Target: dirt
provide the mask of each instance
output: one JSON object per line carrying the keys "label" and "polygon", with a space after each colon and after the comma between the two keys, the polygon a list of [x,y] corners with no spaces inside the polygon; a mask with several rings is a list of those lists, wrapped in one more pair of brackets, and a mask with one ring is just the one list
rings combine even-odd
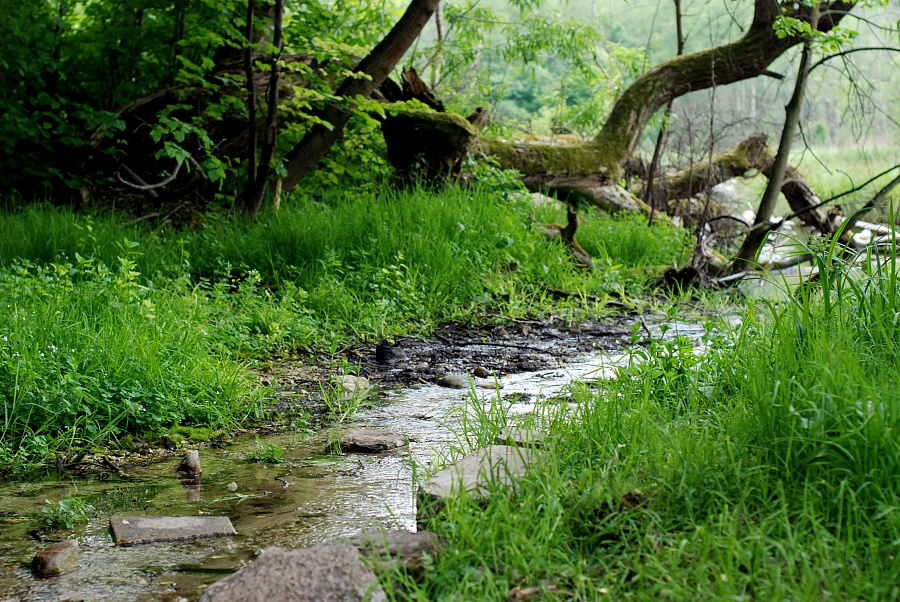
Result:
{"label": "dirt", "polygon": [[324,410],[323,398],[342,370],[367,378],[373,385],[389,387],[436,384],[440,376],[446,374],[469,374],[483,378],[489,378],[561,367],[580,354],[602,350],[612,351],[624,349],[633,333],[632,322],[619,317],[608,321],[573,324],[520,320],[501,325],[465,326],[450,324],[438,326],[431,338],[399,337],[388,342],[398,357],[393,363],[381,363],[376,360],[376,347],[380,341],[351,345],[337,352],[333,357],[315,358],[308,355],[288,358],[273,363],[261,376],[263,383],[274,386],[278,412],[287,415],[303,411],[318,417]]}

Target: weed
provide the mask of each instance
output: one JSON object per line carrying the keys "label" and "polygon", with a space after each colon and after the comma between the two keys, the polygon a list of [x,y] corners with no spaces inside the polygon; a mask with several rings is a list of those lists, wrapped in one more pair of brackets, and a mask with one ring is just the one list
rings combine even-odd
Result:
{"label": "weed", "polygon": [[45,500],[45,505],[42,509],[43,516],[41,521],[46,528],[52,530],[67,530],[75,528],[78,525],[87,521],[93,511],[93,507],[84,500],[76,497],[74,498],[67,498],[57,501],[55,504],[49,500]]}
{"label": "weed", "polygon": [[257,449],[254,454],[250,456],[250,460],[260,463],[275,464],[281,463],[286,452],[283,448],[275,444],[269,443],[263,443],[257,436],[256,441]]}

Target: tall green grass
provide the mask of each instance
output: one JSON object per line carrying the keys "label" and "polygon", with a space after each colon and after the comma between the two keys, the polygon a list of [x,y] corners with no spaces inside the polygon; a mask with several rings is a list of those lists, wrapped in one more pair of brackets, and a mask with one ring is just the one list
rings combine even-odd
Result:
{"label": "tall green grass", "polygon": [[[662,599],[667,600],[885,600],[900,597],[900,578],[896,558],[900,551],[900,388],[900,285],[893,262],[855,267],[820,254],[820,283],[796,292],[788,301],[750,308],[740,329],[728,335],[710,334],[702,351],[686,340],[656,341],[635,351],[613,379],[573,388],[574,409],[551,411],[544,421],[552,436],[543,461],[521,481],[518,495],[499,490],[486,504],[464,499],[456,500],[426,526],[450,542],[430,568],[423,584],[406,580],[393,592],[397,599],[464,600],[507,600],[523,589],[544,600]],[[496,412],[480,412],[483,421],[498,420]],[[497,424],[475,430],[493,433]]]}
{"label": "tall green grass", "polygon": [[546,241],[528,220],[529,205],[497,190],[452,188],[439,193],[419,191],[337,196],[329,204],[295,198],[282,212],[266,214],[256,223],[211,214],[193,229],[131,222],[116,216],[85,216],[41,206],[0,215],[0,364],[0,398],[4,404],[0,434],[0,459],[43,458],[58,449],[104,442],[128,434],[161,432],[178,425],[224,427],[260,413],[262,395],[246,372],[249,360],[300,349],[323,350],[339,342],[429,331],[439,321],[474,321],[481,312],[501,312],[512,316],[560,309],[550,305],[545,288],[600,294],[623,286],[616,269],[579,270],[562,245]]}

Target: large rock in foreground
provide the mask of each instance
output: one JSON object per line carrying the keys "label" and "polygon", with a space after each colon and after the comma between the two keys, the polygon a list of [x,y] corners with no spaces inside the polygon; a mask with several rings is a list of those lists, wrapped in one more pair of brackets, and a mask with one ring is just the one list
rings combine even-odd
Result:
{"label": "large rock in foreground", "polygon": [[116,545],[123,546],[161,542],[187,541],[202,538],[237,534],[228,517],[214,516],[152,517],[137,516],[127,517],[116,516],[109,519]]}
{"label": "large rock in foreground", "polygon": [[284,550],[280,548],[269,548],[253,563],[237,573],[215,583],[207,589],[201,597],[200,602],[379,602],[387,599],[372,570],[365,566],[356,547],[344,544],[328,544],[300,550]]}

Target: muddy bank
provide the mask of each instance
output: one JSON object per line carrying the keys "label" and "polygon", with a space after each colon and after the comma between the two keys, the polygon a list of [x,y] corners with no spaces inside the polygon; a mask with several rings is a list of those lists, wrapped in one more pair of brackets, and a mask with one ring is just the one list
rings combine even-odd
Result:
{"label": "muddy bank", "polygon": [[491,378],[562,367],[585,353],[620,350],[626,346],[634,331],[634,319],[619,318],[606,321],[571,324],[550,320],[545,322],[520,320],[501,325],[485,326],[440,325],[430,338],[400,337],[388,341],[394,352],[393,361],[386,362],[378,356],[378,341],[353,345],[339,350],[334,356],[317,358],[306,356],[286,358],[273,363],[260,375],[264,383],[274,385],[278,411],[286,415],[299,411],[309,412],[315,416],[324,412],[322,387],[332,383],[341,366],[381,387],[436,385],[443,374],[457,374]]}

